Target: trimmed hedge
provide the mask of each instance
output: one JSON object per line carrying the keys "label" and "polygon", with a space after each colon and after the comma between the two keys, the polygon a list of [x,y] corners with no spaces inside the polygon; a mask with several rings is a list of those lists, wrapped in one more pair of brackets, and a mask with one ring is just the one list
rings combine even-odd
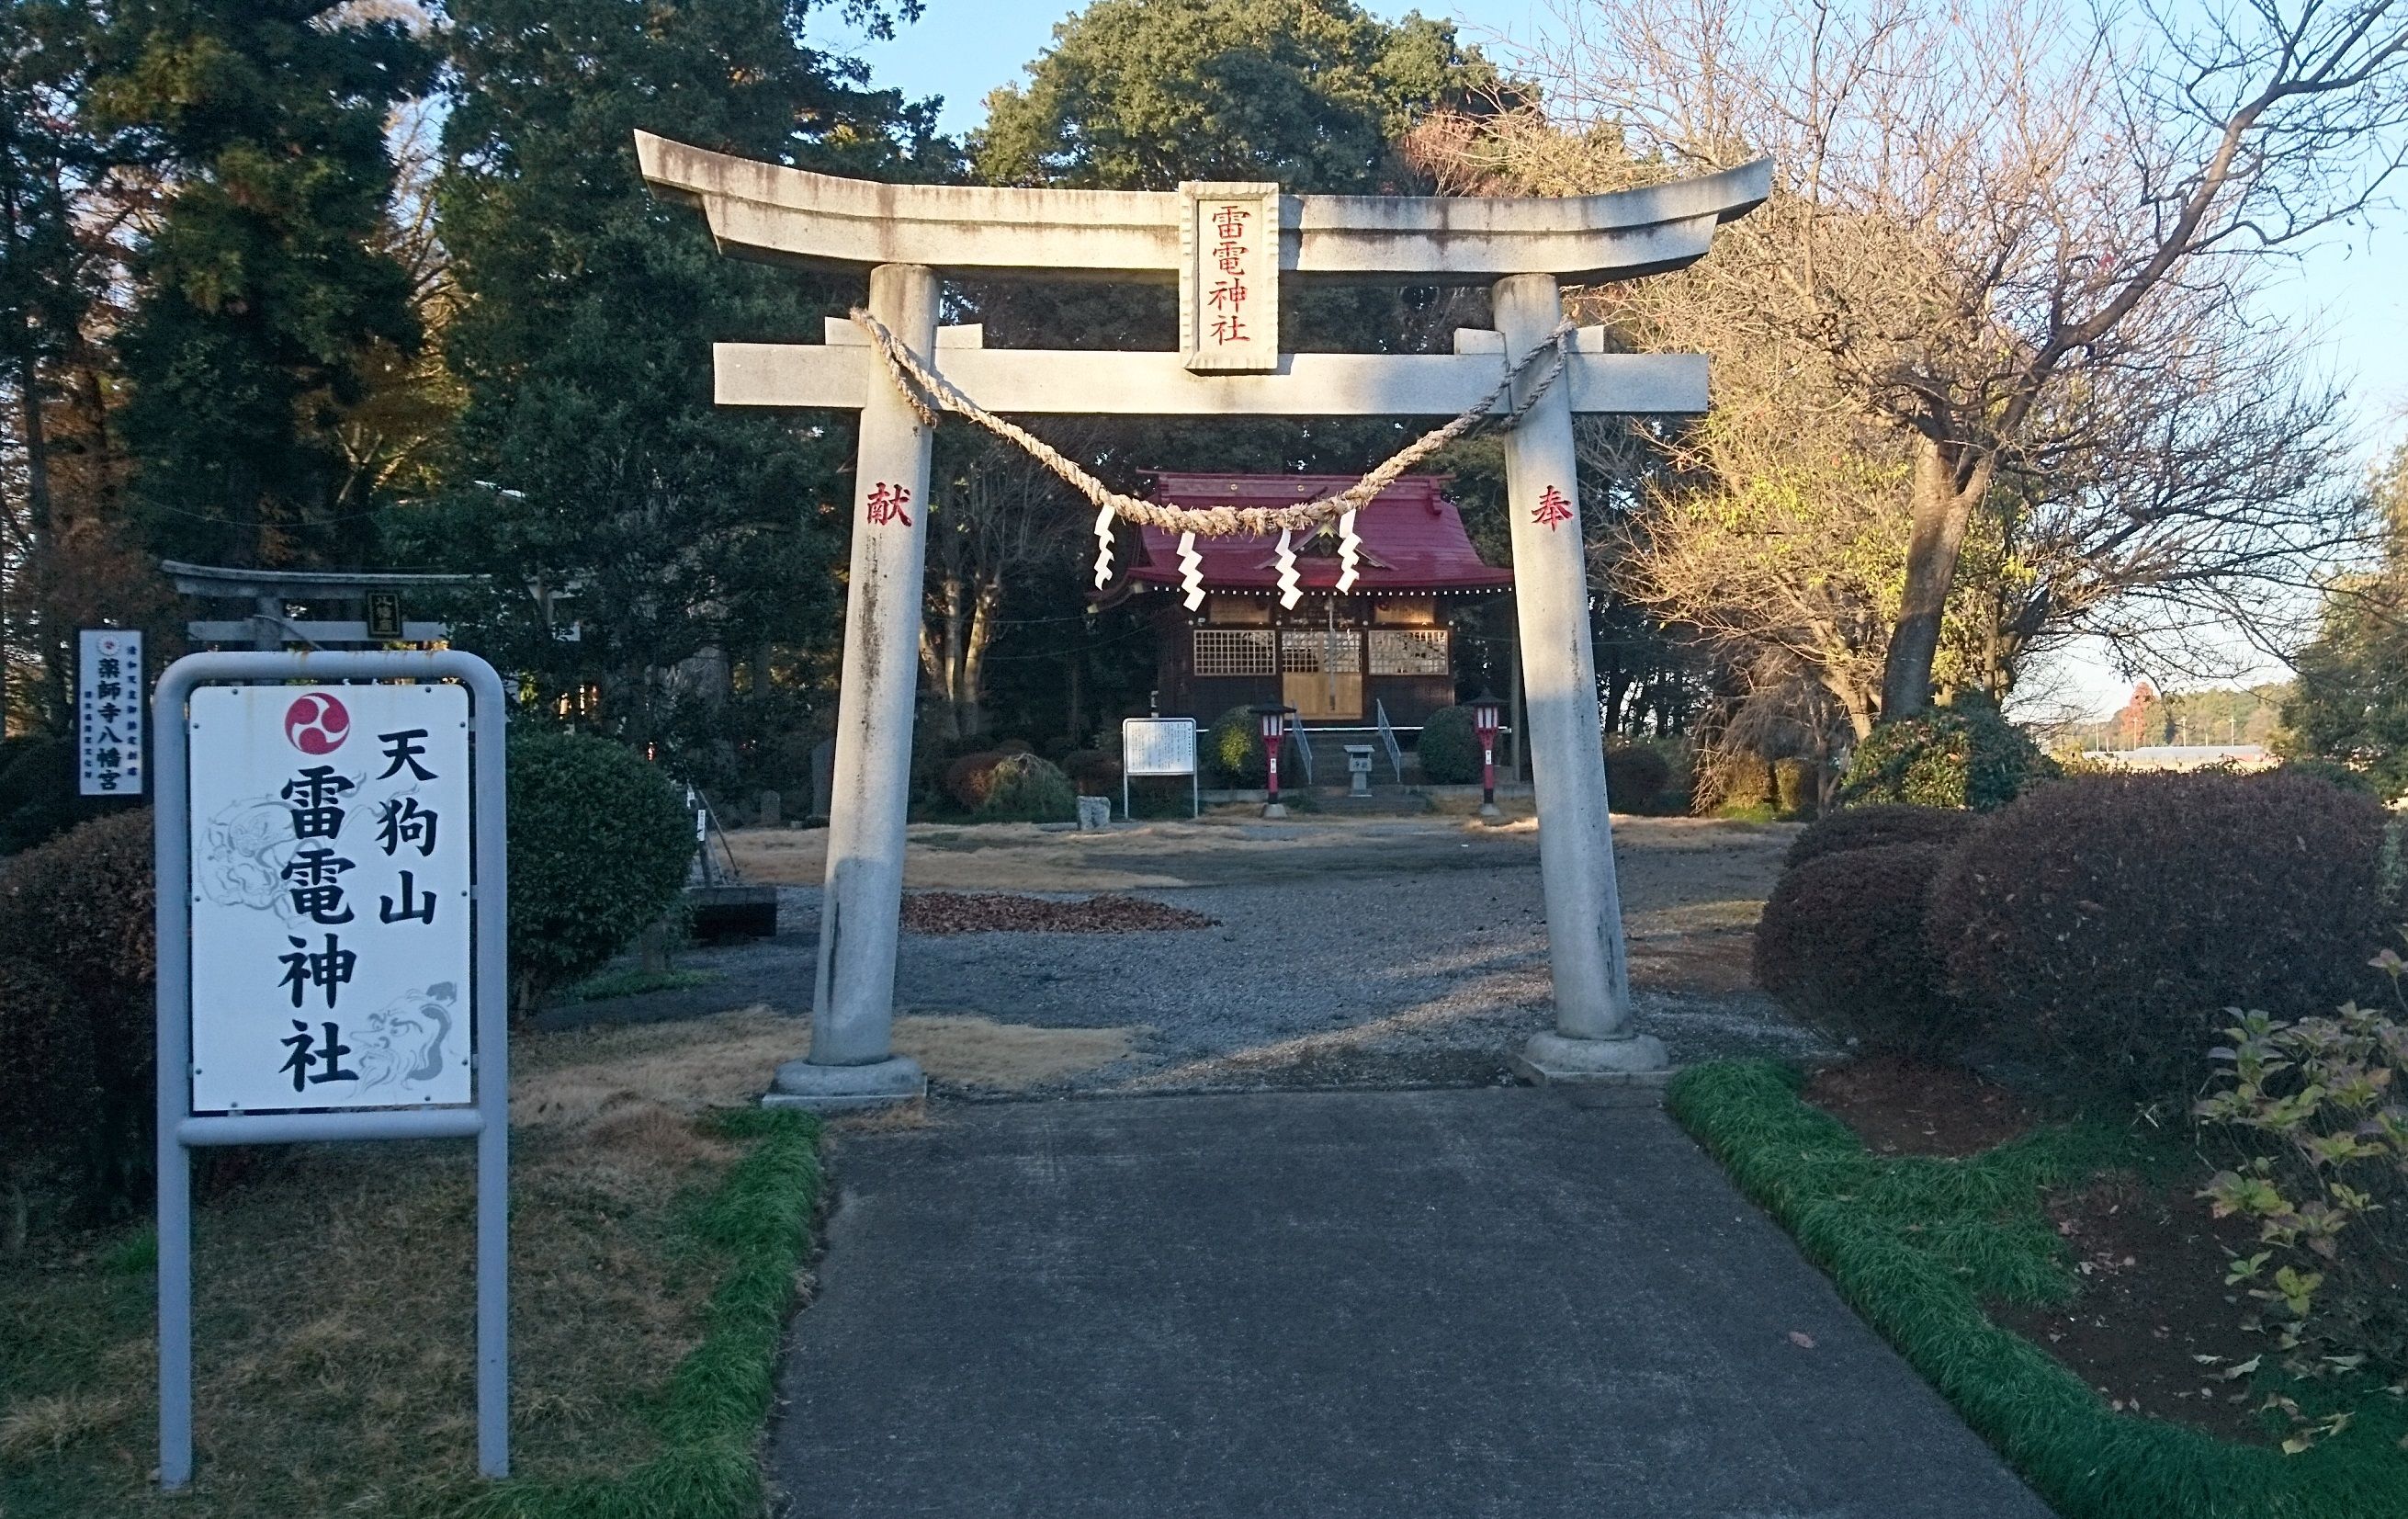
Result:
{"label": "trimmed hedge", "polygon": [[76,742],[68,738],[28,738],[0,740],[0,857],[31,849],[104,813],[112,804],[105,798],[83,798],[79,792]]}
{"label": "trimmed hedge", "polygon": [[23,1245],[24,1187],[41,1168],[70,1157],[103,1097],[92,1023],[82,1015],[67,982],[36,965],[0,960],[0,1256],[12,1254]]}
{"label": "trimmed hedge", "polygon": [[984,805],[991,788],[995,768],[1006,756],[1000,750],[983,750],[963,754],[949,762],[942,772],[941,783],[945,792],[958,807],[968,811],[975,811]]}
{"label": "trimmed hedge", "polygon": [[1901,804],[1877,803],[1840,809],[1809,824],[1794,840],[1784,858],[1784,868],[1793,869],[1813,859],[1831,853],[1904,844],[1928,844],[1949,848],[1971,833],[1979,819],[1968,811]]}
{"label": "trimmed hedge", "polygon": [[1415,749],[1425,780],[1433,784],[1463,784],[1479,782],[1483,774],[1482,750],[1472,712],[1469,707],[1457,705],[1439,709],[1426,719]]}
{"label": "trimmed hedge", "polygon": [[59,1125],[51,1128],[18,1110],[0,1120],[11,1150],[22,1139],[78,1167],[84,1195],[94,1200],[134,1197],[150,1168],[150,1141],[154,1104],[156,946],[152,814],[146,810],[122,811],[83,824],[0,865],[0,965],[9,971],[0,987],[0,1108],[17,1110],[22,1102]]}
{"label": "trimmed hedge", "polygon": [[1880,724],[1855,749],[1842,795],[1842,804],[1885,802],[1990,811],[2006,805],[2035,781],[2057,777],[2060,768],[1985,698],[1965,696],[1953,705]]}
{"label": "trimmed hedge", "polygon": [[621,744],[582,735],[514,729],[508,746],[509,948],[514,1012],[530,1014],[551,990],[590,975],[664,914],[681,897],[695,850],[695,824],[677,785]]}
{"label": "trimmed hedge", "polygon": [[1819,806],[1818,767],[1813,761],[1800,757],[1784,757],[1772,762],[1776,809],[1784,818],[1812,817]]}
{"label": "trimmed hedge", "polygon": [[1941,991],[1939,967],[1924,936],[1928,892],[1946,855],[1932,844],[1906,843],[1820,854],[1782,875],[1756,931],[1754,964],[1757,983],[1799,1021],[1842,1042],[1873,1053],[1935,1060],[1959,1052],[1971,1034],[1970,1023]]}
{"label": "trimmed hedge", "polygon": [[1658,751],[1644,744],[1623,741],[1607,743],[1604,752],[1609,803],[1622,811],[1636,813],[1656,810],[1671,780],[1671,766]]}
{"label": "trimmed hedge", "polygon": [[1117,795],[1121,781],[1121,761],[1112,755],[1092,748],[1069,751],[1060,761],[1060,767],[1080,795]]}
{"label": "trimmed hedge", "polygon": [[1933,886],[1927,927],[1949,984],[2005,1048],[2053,1067],[2079,1086],[2185,1110],[2204,1082],[2228,1008],[2259,1009],[2286,1020],[2322,1012],[2369,989],[2368,962],[2386,935],[2381,870],[2386,813],[2374,800],[2304,775],[2265,773],[2070,777],[1992,815],[1958,850]]}

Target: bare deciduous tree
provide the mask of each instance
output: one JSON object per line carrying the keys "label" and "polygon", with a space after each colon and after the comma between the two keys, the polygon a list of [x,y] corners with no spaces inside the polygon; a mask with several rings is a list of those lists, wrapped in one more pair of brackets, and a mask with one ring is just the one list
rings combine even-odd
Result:
{"label": "bare deciduous tree", "polygon": [[[1903,580],[1885,658],[1881,710],[1900,716],[1927,706],[1956,574],[1978,515],[2085,458],[2106,461],[2157,428],[2135,429],[2134,394],[2177,398],[2233,364],[2233,322],[2265,261],[2361,212],[2401,163],[2408,106],[2408,7],[2400,0],[2256,0],[2204,11],[2153,7],[2075,25],[2026,0],[1949,10],[1909,0],[1743,6],[1737,0],[1641,0],[1566,9],[1566,41],[1527,62],[1547,86],[1551,107],[1589,139],[1625,139],[1637,172],[1695,172],[1772,152],[1782,167],[1774,201],[1734,231],[1781,251],[1770,265],[1717,255],[1703,267],[1754,279],[1758,321],[1817,351],[1850,400],[1912,439]],[[2156,500],[2129,484],[2151,470],[2128,455],[2104,484],[2057,498],[2117,520],[2061,536],[2091,571],[2119,555],[2155,566],[2221,518],[2278,558],[2333,523],[2233,522],[2233,499],[2184,507],[2185,445],[2157,446]],[[2213,577],[2149,567],[2141,580],[2199,594]]]}

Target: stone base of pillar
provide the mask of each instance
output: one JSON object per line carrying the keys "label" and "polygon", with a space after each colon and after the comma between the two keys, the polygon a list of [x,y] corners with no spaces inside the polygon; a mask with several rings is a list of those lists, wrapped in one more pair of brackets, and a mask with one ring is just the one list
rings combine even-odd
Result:
{"label": "stone base of pillar", "polygon": [[1493,802],[1484,802],[1477,812],[1483,820],[1497,821],[1503,818],[1502,810]]}
{"label": "stone base of pillar", "polygon": [[1261,815],[1266,818],[1283,819],[1288,816],[1288,811],[1283,803],[1270,802],[1264,807]]}
{"label": "stone base of pillar", "polygon": [[1672,1074],[1666,1046],[1654,1035],[1637,1034],[1615,1039],[1575,1039],[1550,1032],[1534,1035],[1512,1063],[1518,1076],[1536,1085],[1598,1082],[1661,1082]]}
{"label": "stone base of pillar", "polygon": [[893,1056],[882,1061],[859,1066],[825,1066],[796,1059],[778,1067],[771,1090],[761,1100],[765,1108],[788,1108],[826,1112],[891,1106],[924,1098],[927,1082],[922,1068],[910,1057]]}

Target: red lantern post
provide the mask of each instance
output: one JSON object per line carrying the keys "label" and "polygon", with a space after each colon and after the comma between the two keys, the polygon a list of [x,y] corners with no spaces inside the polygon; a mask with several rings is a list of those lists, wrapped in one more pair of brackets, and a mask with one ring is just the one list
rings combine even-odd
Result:
{"label": "red lantern post", "polygon": [[1267,757],[1268,798],[1263,816],[1275,818],[1285,816],[1285,810],[1280,799],[1279,758],[1288,715],[1296,710],[1294,707],[1274,703],[1264,703],[1251,709],[1258,717]]}
{"label": "red lantern post", "polygon": [[1483,802],[1481,811],[1484,817],[1500,816],[1495,801],[1495,741],[1500,726],[1500,708],[1498,700],[1484,688],[1483,693],[1470,703],[1476,731],[1480,738],[1483,751]]}

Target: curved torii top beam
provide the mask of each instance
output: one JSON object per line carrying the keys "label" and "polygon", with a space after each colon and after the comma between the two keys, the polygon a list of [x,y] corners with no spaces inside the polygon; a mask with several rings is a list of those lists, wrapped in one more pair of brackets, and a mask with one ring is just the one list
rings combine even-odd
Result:
{"label": "curved torii top beam", "polygon": [[[1176,279],[1182,264],[1182,195],[1179,193],[894,184],[825,175],[715,152],[640,131],[636,139],[642,173],[656,191],[699,205],[722,252],[768,261],[850,267],[909,263],[946,270],[1078,272],[1144,280]],[[1551,274],[1567,282],[1596,283],[1678,269],[1706,255],[1716,226],[1754,209],[1770,193],[1771,161],[1765,159],[1712,175],[1661,185],[1577,197],[1425,197],[1280,195],[1280,271],[1302,276],[1371,282],[1480,284],[1512,274]]]}

